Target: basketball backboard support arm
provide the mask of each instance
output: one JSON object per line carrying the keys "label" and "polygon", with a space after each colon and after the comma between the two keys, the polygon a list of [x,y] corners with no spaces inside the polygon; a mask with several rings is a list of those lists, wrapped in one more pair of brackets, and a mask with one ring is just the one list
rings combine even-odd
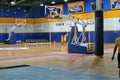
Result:
{"label": "basketball backboard support arm", "polygon": [[[82,31],[83,39],[87,38],[85,36],[85,28],[86,28],[88,24],[92,24],[90,23],[86,23],[80,18],[76,16],[71,14],[67,15],[62,15],[62,13],[59,14],[59,15],[61,19],[64,18],[73,22],[76,24],[82,25],[83,30]],[[53,11],[54,8],[60,8],[61,10],[61,7],[57,6],[45,6],[45,16],[47,13],[46,14],[46,9],[47,7],[49,11]],[[75,40],[77,40],[76,38]],[[76,25],[75,24],[75,26],[76,26]]]}

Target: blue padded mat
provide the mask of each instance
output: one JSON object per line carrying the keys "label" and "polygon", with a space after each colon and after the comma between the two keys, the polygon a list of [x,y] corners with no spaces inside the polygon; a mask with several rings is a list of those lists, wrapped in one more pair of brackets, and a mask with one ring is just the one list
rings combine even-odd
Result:
{"label": "blue padded mat", "polygon": [[34,66],[30,66],[26,67],[23,67],[19,68],[21,67],[17,68],[5,69],[0,70],[0,80],[120,80],[117,78],[112,77],[108,76],[105,76],[93,74],[80,72],[67,70],[63,70],[51,68],[44,67]]}

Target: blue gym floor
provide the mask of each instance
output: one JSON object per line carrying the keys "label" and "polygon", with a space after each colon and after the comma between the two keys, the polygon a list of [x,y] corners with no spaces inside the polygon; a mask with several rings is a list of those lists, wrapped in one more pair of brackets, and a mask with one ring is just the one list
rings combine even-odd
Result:
{"label": "blue gym floor", "polygon": [[7,69],[8,68],[4,69],[1,69],[0,72],[0,80],[120,80],[118,79],[113,77],[100,75],[87,73],[79,72],[75,71],[63,70],[51,68],[46,67],[32,66],[28,66],[26,67],[11,68]]}

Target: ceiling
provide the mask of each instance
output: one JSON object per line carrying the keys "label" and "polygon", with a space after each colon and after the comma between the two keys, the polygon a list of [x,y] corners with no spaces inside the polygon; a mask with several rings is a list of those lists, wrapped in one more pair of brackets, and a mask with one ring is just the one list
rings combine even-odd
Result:
{"label": "ceiling", "polygon": [[[11,5],[10,3],[12,0],[1,0],[1,2],[5,7],[8,6],[6,7],[17,6],[27,6],[31,7],[38,6],[41,4],[48,5],[54,5],[50,3],[53,1],[56,3],[54,4],[60,4],[64,3],[64,0],[13,0],[14,1],[17,3],[15,5]],[[82,1],[85,1],[83,0],[68,0],[68,2]]]}

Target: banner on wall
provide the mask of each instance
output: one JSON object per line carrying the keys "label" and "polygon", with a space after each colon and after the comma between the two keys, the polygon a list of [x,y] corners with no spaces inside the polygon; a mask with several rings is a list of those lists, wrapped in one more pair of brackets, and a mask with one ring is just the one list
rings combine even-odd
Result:
{"label": "banner on wall", "polygon": [[111,8],[114,9],[120,9],[120,0],[111,0]]}
{"label": "banner on wall", "polygon": [[61,16],[63,12],[63,5],[61,3],[60,5],[56,5],[52,6],[46,5],[45,8],[45,17],[48,18],[61,18]]}
{"label": "banner on wall", "polygon": [[84,12],[84,1],[77,1],[79,2],[74,2],[68,3],[68,7],[69,13],[79,13]]}

